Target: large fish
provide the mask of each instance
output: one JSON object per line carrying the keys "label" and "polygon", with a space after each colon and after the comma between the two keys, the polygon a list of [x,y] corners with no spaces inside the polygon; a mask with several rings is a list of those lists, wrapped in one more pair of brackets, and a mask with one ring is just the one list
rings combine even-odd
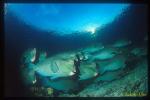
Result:
{"label": "large fish", "polygon": [[132,42],[126,39],[120,39],[122,40],[118,40],[114,42],[112,46],[115,47],[124,47],[130,45]]}
{"label": "large fish", "polygon": [[[23,55],[22,66],[26,66],[21,69],[23,77],[27,84],[29,83],[31,84],[36,82],[35,77],[35,72],[42,76],[46,77],[50,77],[50,79],[53,79],[62,77],[66,77],[74,75],[74,66],[73,68],[74,63],[72,59],[64,58],[65,56],[64,57],[60,57],[60,55],[58,56],[48,58],[44,57],[47,56],[43,52],[41,56],[38,56],[43,58],[39,58],[39,62],[35,63],[34,62],[36,58],[37,60],[36,55],[36,49],[34,48],[32,49],[28,49]],[[67,57],[70,54],[66,54]]]}
{"label": "large fish", "polygon": [[79,82],[81,86],[80,80],[81,82],[81,80],[83,81],[91,79],[92,81],[92,78],[97,76],[97,73],[96,68],[94,63],[88,63],[82,62],[80,68],[80,72],[81,72],[79,76],[79,79],[78,80],[74,79],[74,74],[73,76],[63,77],[57,78],[53,80],[54,79],[49,79],[44,77],[42,80],[42,83],[44,86],[51,87],[57,90],[68,92],[68,91],[72,91],[80,89]]}
{"label": "large fish", "polygon": [[[38,64],[36,69],[36,73],[37,71],[40,75],[45,76],[50,76],[52,80],[53,79],[54,79],[62,77],[66,77],[73,76],[75,73],[74,64],[73,60],[70,59],[66,60],[58,59],[54,59],[56,60],[47,60],[42,63]],[[97,74],[96,67],[95,63],[92,63],[82,62],[80,68],[79,67],[80,71],[80,75],[79,78],[80,76],[79,80],[83,80],[91,78],[96,76]]]}
{"label": "large fish", "polygon": [[92,45],[85,48],[82,48],[81,50],[82,52],[91,54],[99,51],[105,48],[104,47],[102,44],[95,44],[97,45]]}
{"label": "large fish", "polygon": [[43,76],[50,77],[52,79],[58,78],[61,77],[66,77],[74,75],[73,70],[74,72],[74,64],[73,60],[64,60],[57,58],[59,59],[54,59],[50,58],[48,59],[47,59],[44,61],[35,65],[35,71],[41,75]]}
{"label": "large fish", "polygon": [[138,48],[133,48],[130,53],[132,54],[140,57],[141,56],[146,56],[147,54],[147,48],[143,48],[137,47]]}
{"label": "large fish", "polygon": [[95,82],[104,81],[111,81],[117,79],[121,77],[120,75],[123,71],[123,69],[119,69],[119,70],[112,71],[108,71],[104,74],[99,76],[99,77],[96,78]]}
{"label": "large fish", "polygon": [[80,71],[81,73],[79,77],[79,80],[86,80],[97,76],[98,74],[96,67],[96,64],[94,63],[89,63],[85,62],[87,63],[84,62],[82,63],[81,63],[80,67]]}
{"label": "large fish", "polygon": [[93,55],[93,59],[98,60],[104,60],[113,58],[115,56],[120,53],[117,49],[113,48],[105,48],[100,51],[100,52]]}
{"label": "large fish", "polygon": [[126,57],[122,55],[118,55],[118,56],[110,60],[102,61],[97,62],[98,64],[98,71],[101,75],[102,74],[108,71],[112,71],[117,70],[121,68],[124,68],[126,65],[125,60],[126,62],[127,57]]}
{"label": "large fish", "polygon": [[36,48],[31,48],[29,49],[25,52],[23,54],[21,60],[23,64],[31,63],[32,62],[33,63],[35,61],[36,57],[36,51],[37,53]]}
{"label": "large fish", "polygon": [[[44,59],[34,64],[33,62],[32,64],[32,61],[28,63],[27,68],[31,67],[30,68],[30,71],[34,73],[36,72],[37,73],[41,76],[45,77],[49,77],[50,80],[54,80],[60,78],[66,77],[70,77],[74,75],[76,71],[75,72],[74,62],[75,54],[71,53],[64,53],[56,55],[55,55],[51,57],[47,58],[46,59],[44,55]],[[85,65],[81,64],[81,69],[80,67],[81,72],[80,75],[80,79],[78,80],[83,80],[88,79],[97,75],[96,70],[94,68],[95,64],[94,63],[90,64],[86,62],[87,64],[84,63],[84,64]],[[31,79],[31,83],[34,83],[35,82],[34,78],[33,79],[32,81]],[[30,74],[30,77],[34,77],[35,77],[33,73],[31,76]]]}

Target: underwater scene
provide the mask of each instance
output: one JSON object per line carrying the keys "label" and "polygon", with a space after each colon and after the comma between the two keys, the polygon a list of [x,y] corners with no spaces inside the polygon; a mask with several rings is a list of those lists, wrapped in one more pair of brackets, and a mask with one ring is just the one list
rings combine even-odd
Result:
{"label": "underwater scene", "polygon": [[140,97],[147,96],[148,92],[148,24],[147,5],[143,4],[113,3],[74,3],[56,3],[58,4],[50,3],[6,3],[4,7],[5,37],[5,95],[19,97],[17,96],[34,97]]}

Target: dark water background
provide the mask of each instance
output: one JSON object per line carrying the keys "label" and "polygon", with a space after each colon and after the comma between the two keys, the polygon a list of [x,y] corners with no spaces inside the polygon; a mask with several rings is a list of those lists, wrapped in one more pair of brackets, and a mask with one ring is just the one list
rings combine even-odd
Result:
{"label": "dark water background", "polygon": [[[21,78],[19,74],[20,57],[25,50],[29,48],[36,48],[40,50],[47,51],[49,55],[51,55],[59,52],[62,51],[72,50],[94,43],[94,42],[90,35],[84,34],[81,35],[77,33],[76,34],[61,36],[45,32],[42,32],[36,29],[34,29],[26,25],[17,19],[13,14],[9,13],[5,17],[5,39],[4,44],[5,42],[5,49],[4,47],[5,53],[5,68],[4,66],[5,72],[4,71],[5,77],[5,96],[25,96],[28,94],[25,89],[21,82]],[[97,32],[99,34],[96,38],[97,42],[103,43],[106,44],[111,43],[111,42],[120,38],[125,37],[129,39],[134,43],[138,45],[140,45],[142,42],[148,31],[148,15],[147,6],[145,5],[134,4],[120,16],[111,23],[110,23]]]}

